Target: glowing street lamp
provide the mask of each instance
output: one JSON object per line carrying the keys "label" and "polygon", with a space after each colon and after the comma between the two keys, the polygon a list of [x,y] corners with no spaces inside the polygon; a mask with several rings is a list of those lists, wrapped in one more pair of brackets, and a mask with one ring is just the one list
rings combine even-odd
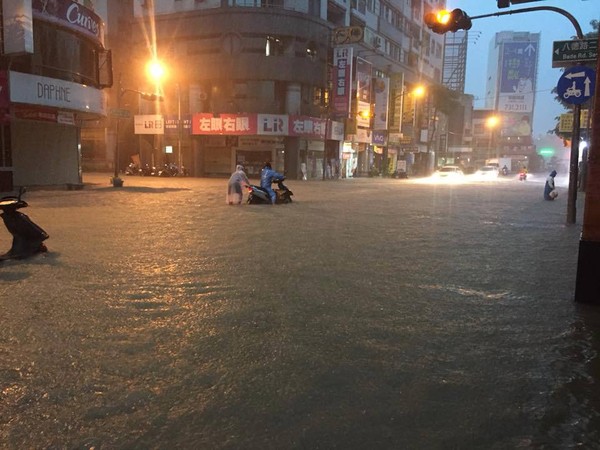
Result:
{"label": "glowing street lamp", "polygon": [[[493,143],[494,131],[500,122],[500,117],[493,115],[486,118],[485,124],[489,131],[488,157],[491,158],[492,152]],[[499,157],[498,153],[496,156]]]}

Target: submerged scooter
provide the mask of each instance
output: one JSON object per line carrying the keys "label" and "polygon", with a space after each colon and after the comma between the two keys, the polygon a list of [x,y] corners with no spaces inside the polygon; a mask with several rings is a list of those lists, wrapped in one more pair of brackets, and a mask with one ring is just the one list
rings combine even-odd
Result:
{"label": "submerged scooter", "polygon": [[[270,194],[264,189],[255,185],[248,185],[248,195],[247,204],[271,204]],[[292,192],[283,183],[285,176],[283,178],[272,180],[278,184],[278,189],[274,190],[276,194],[276,204],[292,203]]]}
{"label": "submerged scooter", "polygon": [[0,261],[8,259],[19,259],[28,257],[40,253],[47,252],[47,248],[43,242],[50,237],[42,228],[37,225],[26,215],[17,210],[28,206],[28,203],[20,198],[26,190],[21,186],[18,196],[8,196],[0,199],[0,210],[3,212],[0,214],[8,231],[13,235],[13,241],[11,249],[6,253],[0,256]]}

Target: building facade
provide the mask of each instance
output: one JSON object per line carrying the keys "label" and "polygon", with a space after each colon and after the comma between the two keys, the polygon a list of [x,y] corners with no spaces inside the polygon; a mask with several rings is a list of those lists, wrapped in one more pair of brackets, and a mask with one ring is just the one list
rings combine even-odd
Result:
{"label": "building facade", "polygon": [[485,108],[494,112],[499,119],[496,135],[496,144],[499,157],[513,160],[513,171],[526,164],[528,160],[536,156],[532,135],[532,127],[535,104],[535,93],[537,76],[540,33],[512,32],[498,32],[490,44],[488,66],[488,76],[486,88],[486,99]]}
{"label": "building facade", "polygon": [[0,1],[3,27],[3,43],[0,66],[0,191],[4,192],[13,190],[15,186],[77,184],[81,182],[80,133],[83,122],[106,116],[106,98],[102,89],[112,84],[111,54],[104,45],[104,3],[78,2],[67,0],[48,2],[37,0]]}
{"label": "building facade", "polygon": [[[429,160],[440,139],[431,140],[434,121],[426,108],[427,102],[412,99],[409,93],[413,85],[442,83],[443,37],[429,32],[421,20],[428,10],[444,7],[445,1],[409,0],[354,2],[339,0],[277,0],[270,2],[251,0],[134,0],[131,5],[131,27],[121,22],[114,44],[115,85],[112,90],[109,109],[129,109],[132,117],[110,118],[107,127],[120,129],[117,137],[107,140],[106,158],[118,153],[120,168],[133,161],[150,165],[173,163],[185,166],[194,176],[222,176],[230,173],[238,162],[244,165],[251,176],[257,176],[265,159],[292,178],[306,176],[310,179],[364,175],[377,171],[395,172],[399,160],[414,164]],[[167,69],[164,77],[159,80],[147,77],[144,66],[152,59],[159,59]],[[159,93],[163,101],[145,101],[142,92]],[[111,151],[110,146],[118,146],[120,152]]]}

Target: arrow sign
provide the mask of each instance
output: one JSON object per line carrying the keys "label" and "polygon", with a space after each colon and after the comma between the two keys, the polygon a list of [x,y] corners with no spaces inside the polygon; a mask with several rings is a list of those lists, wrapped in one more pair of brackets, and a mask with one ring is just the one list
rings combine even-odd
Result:
{"label": "arrow sign", "polygon": [[573,78],[585,77],[585,72],[577,72],[575,73],[569,73],[565,75],[565,79],[566,78],[570,80]]}
{"label": "arrow sign", "polygon": [[536,52],[535,47],[531,44],[529,44],[524,50],[525,54],[526,52],[529,57],[531,57],[533,52],[534,53]]}
{"label": "arrow sign", "polygon": [[582,104],[591,99],[594,94],[595,88],[595,71],[589,67],[581,66],[577,66],[566,69],[558,81],[557,88],[557,93],[564,102],[577,105]]}

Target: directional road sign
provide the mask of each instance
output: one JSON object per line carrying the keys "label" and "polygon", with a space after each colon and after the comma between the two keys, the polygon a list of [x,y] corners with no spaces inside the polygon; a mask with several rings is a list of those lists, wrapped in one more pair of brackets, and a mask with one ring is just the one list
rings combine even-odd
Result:
{"label": "directional road sign", "polygon": [[597,61],[598,55],[598,42],[596,38],[590,39],[563,41],[553,41],[552,68],[568,66],[573,63],[584,63]]}
{"label": "directional road sign", "polygon": [[120,118],[129,118],[131,117],[131,113],[129,110],[125,109],[118,108],[114,108],[110,110],[110,115],[111,117]]}
{"label": "directional road sign", "polygon": [[581,104],[593,97],[595,88],[595,71],[589,67],[581,66],[575,66],[565,70],[563,74],[560,78],[557,85],[557,92],[561,99],[566,102],[572,104]]}

